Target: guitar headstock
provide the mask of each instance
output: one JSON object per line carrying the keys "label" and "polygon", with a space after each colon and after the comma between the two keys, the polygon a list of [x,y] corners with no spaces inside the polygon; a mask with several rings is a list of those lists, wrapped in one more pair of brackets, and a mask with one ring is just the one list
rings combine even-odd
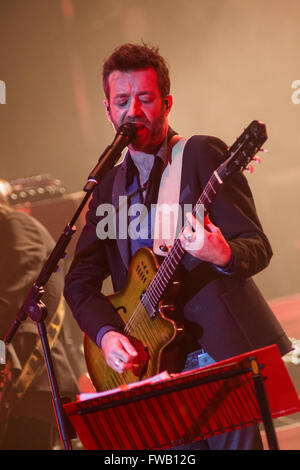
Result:
{"label": "guitar headstock", "polygon": [[237,171],[242,171],[246,169],[251,161],[255,159],[256,154],[267,139],[266,125],[262,122],[256,120],[251,122],[249,126],[244,131],[236,140],[232,146],[228,150],[228,157],[220,166],[217,171],[222,180],[230,176]]}

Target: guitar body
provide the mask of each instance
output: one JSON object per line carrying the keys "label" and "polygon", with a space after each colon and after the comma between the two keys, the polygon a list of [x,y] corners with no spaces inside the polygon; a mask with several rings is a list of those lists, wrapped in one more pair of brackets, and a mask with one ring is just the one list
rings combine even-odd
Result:
{"label": "guitar body", "polygon": [[87,368],[91,379],[97,391],[109,390],[116,387],[148,378],[160,372],[161,359],[164,348],[176,337],[177,327],[174,321],[166,317],[165,313],[173,308],[172,304],[164,304],[163,299],[159,304],[155,316],[151,317],[141,302],[141,297],[155,276],[159,267],[156,257],[150,249],[141,248],[135,254],[130,265],[126,285],[124,290],[107,297],[123,321],[125,333],[139,354],[134,361],[133,368],[120,374],[107,365],[102,351],[86,334],[84,338],[84,349]]}

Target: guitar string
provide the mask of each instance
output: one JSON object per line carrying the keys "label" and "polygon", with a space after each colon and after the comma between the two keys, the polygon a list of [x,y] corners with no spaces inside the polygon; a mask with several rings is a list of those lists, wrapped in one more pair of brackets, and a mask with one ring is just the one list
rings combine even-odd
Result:
{"label": "guitar string", "polygon": [[[150,304],[153,309],[154,309],[159,301],[162,294],[160,289],[159,291],[155,285],[162,281],[168,283],[174,273],[175,269],[172,274],[168,273],[168,263],[167,258],[169,258],[173,260],[176,255],[179,255],[179,260],[175,259],[177,266],[181,259],[184,251],[181,245],[178,237],[175,241],[173,246],[169,254],[164,260],[162,264],[158,270],[154,278],[148,287],[147,291],[147,297]],[[193,209],[193,213],[200,204],[204,204],[205,197],[210,202],[211,202],[207,194],[208,193],[207,189],[210,184],[215,194],[216,192],[213,188],[213,183],[218,182],[216,183],[220,184],[214,173],[209,180],[202,193],[198,201]],[[127,334],[136,320],[140,313],[145,307],[141,300],[138,304],[132,315],[124,329],[124,333]],[[185,224],[180,233],[179,236],[181,235],[185,227]],[[179,247],[180,253],[177,252]],[[167,277],[165,276],[167,272]],[[167,287],[165,285],[164,289]]]}

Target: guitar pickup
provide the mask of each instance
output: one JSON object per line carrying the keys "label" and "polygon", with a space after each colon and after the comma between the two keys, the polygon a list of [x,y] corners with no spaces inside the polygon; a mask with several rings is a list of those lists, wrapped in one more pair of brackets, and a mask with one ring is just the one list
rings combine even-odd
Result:
{"label": "guitar pickup", "polygon": [[157,316],[158,311],[156,307],[152,305],[149,295],[148,296],[145,290],[141,296],[141,301],[150,318],[155,318],[156,314]]}

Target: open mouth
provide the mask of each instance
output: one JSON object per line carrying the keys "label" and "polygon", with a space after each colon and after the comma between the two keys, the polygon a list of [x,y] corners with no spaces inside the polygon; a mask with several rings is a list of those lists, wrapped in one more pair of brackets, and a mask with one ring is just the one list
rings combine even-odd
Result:
{"label": "open mouth", "polygon": [[140,134],[146,131],[146,129],[147,129],[145,125],[143,124],[137,123],[139,124],[135,124],[137,128],[137,134]]}
{"label": "open mouth", "polygon": [[145,128],[147,127],[145,123],[143,122],[132,122],[132,124],[133,124],[139,129]]}

